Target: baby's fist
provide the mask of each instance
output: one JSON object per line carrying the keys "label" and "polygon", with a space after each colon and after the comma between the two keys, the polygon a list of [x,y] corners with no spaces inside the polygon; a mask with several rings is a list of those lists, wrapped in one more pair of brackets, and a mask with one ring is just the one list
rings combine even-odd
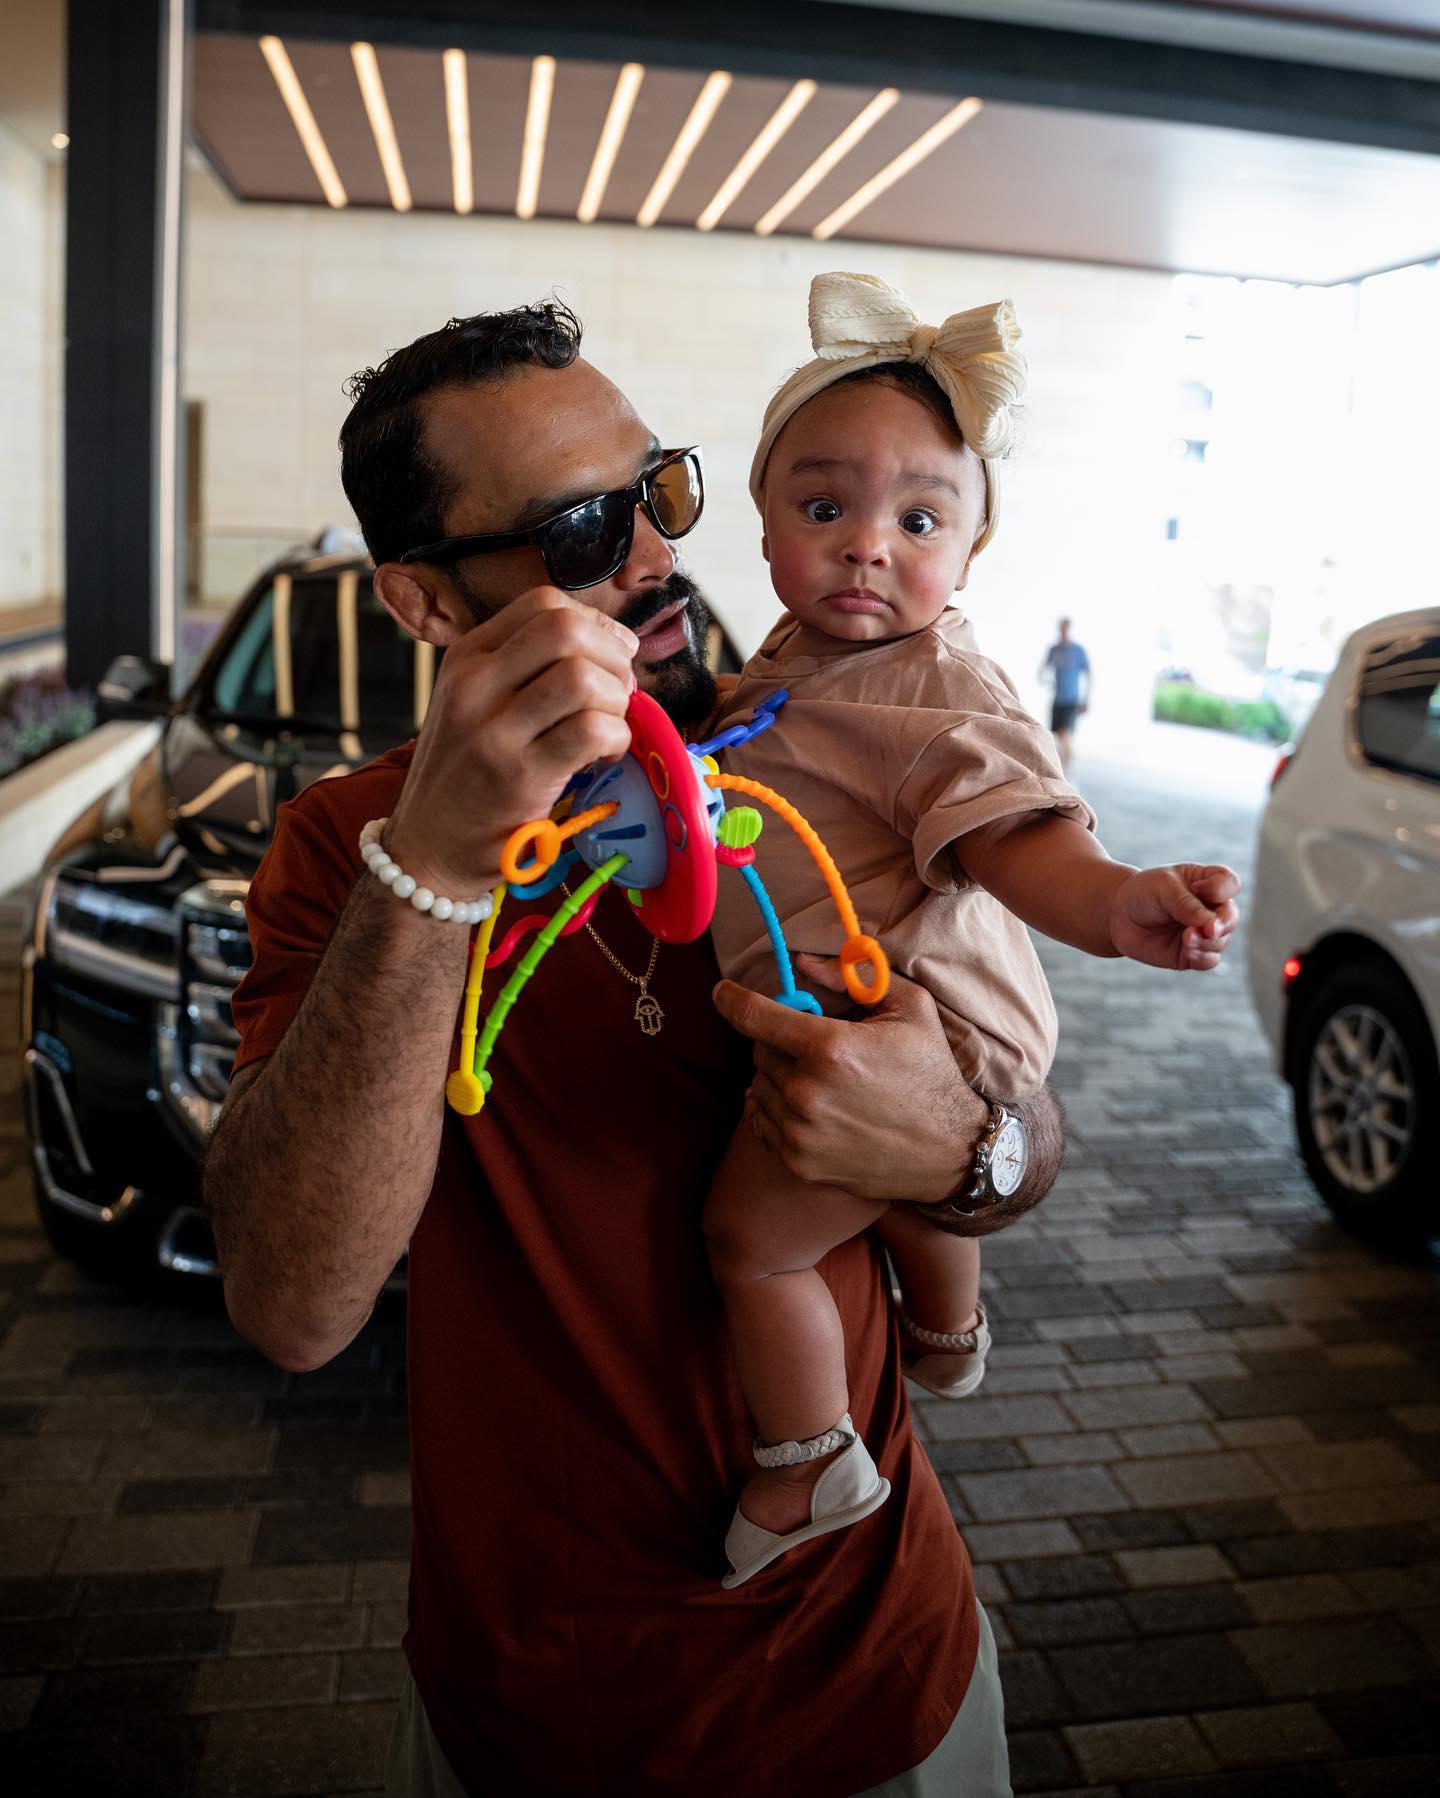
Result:
{"label": "baby's fist", "polygon": [[1117,953],[1150,965],[1181,970],[1208,971],[1218,965],[1239,917],[1234,898],[1242,885],[1233,870],[1220,865],[1180,864],[1136,871],[1119,886],[1112,902],[1110,920],[1112,943]]}

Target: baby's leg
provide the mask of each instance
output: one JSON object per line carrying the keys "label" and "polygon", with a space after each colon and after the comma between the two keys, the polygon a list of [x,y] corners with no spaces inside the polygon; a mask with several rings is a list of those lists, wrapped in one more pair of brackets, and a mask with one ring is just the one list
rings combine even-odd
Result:
{"label": "baby's leg", "polygon": [[[890,1207],[797,1179],[741,1125],[716,1177],[707,1202],[704,1221],[712,1268],[725,1301],[738,1377],[762,1440],[771,1443],[812,1438],[831,1428],[848,1409],[842,1323],[829,1290],[814,1266],[827,1252],[873,1225]],[[752,1522],[779,1534],[809,1520],[808,1493],[827,1462],[813,1462],[794,1467],[758,1471],[745,1487],[741,1507]]]}
{"label": "baby's leg", "polygon": [[980,1249],[978,1240],[952,1234],[928,1223],[907,1206],[894,1206],[878,1224],[877,1231],[895,1265],[907,1314],[912,1321],[929,1331],[948,1334],[968,1332],[976,1327],[980,1277]]}
{"label": "baby's leg", "polygon": [[981,1385],[992,1337],[979,1302],[980,1255],[978,1242],[939,1230],[907,1207],[897,1205],[877,1227],[895,1266],[903,1297],[902,1336],[907,1376],[936,1395],[952,1400],[967,1397]]}

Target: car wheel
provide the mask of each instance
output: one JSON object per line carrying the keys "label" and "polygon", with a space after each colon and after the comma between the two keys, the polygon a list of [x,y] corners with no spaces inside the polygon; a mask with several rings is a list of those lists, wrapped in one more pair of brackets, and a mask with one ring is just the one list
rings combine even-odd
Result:
{"label": "car wheel", "polygon": [[1327,973],[1301,1002],[1294,1041],[1293,1088],[1299,1145],[1309,1172],[1322,1197],[1342,1224],[1371,1238],[1411,1242],[1440,1234],[1440,1212],[1435,1171],[1440,1151],[1440,1066],[1427,1018],[1410,987],[1392,966],[1358,961]]}

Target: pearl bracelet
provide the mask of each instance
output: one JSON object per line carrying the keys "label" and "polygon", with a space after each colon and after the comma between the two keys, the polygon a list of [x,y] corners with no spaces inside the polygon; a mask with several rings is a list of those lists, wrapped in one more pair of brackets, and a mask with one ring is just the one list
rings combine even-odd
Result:
{"label": "pearl bracelet", "polygon": [[474,901],[458,901],[436,895],[430,888],[418,885],[413,876],[404,873],[380,844],[380,837],[389,819],[381,818],[367,822],[360,835],[359,846],[361,857],[378,880],[398,898],[408,901],[418,911],[428,914],[437,920],[469,925],[481,922],[489,917],[493,908],[493,898],[488,894]]}

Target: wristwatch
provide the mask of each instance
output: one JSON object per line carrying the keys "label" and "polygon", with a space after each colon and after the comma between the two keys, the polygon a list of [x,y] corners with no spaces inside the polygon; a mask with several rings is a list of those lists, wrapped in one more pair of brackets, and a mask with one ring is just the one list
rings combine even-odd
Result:
{"label": "wristwatch", "polygon": [[990,1121],[977,1146],[974,1169],[970,1183],[937,1208],[954,1216],[969,1217],[1010,1197],[1019,1189],[1028,1161],[1028,1139],[1022,1119],[1002,1103],[992,1101]]}

